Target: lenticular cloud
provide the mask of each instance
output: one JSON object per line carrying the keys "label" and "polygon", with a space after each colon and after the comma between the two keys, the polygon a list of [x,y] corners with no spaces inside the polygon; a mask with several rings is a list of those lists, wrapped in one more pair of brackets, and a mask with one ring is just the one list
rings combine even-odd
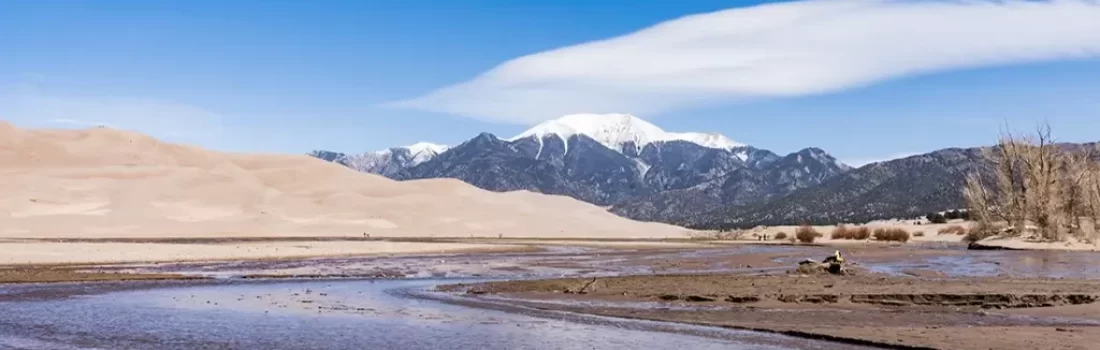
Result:
{"label": "lenticular cloud", "polygon": [[541,52],[509,60],[465,82],[447,86],[420,97],[394,102],[392,106],[460,115],[497,122],[532,123],[568,113],[587,112],[595,113],[622,112],[651,115],[710,102],[794,96],[831,92],[910,75],[978,67],[1055,60],[1100,57],[1100,2],[1091,0],[1035,1],[934,1],[822,0],[781,3],[731,9],[670,20],[623,36]]}

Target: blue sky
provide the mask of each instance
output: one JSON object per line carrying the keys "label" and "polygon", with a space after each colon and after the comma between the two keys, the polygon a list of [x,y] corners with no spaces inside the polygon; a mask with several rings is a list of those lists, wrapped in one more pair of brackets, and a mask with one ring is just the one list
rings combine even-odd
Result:
{"label": "blue sky", "polygon": [[[1090,19],[1100,24],[1100,5],[1081,2],[1078,8],[1050,9],[1026,7],[980,10],[857,4],[793,5],[755,14],[736,10],[677,23],[678,28],[589,46],[580,44],[620,37],[683,16],[758,5],[763,1],[660,0],[394,1],[42,1],[0,1],[0,118],[25,127],[82,127],[87,123],[107,123],[171,140],[231,151],[301,153],[316,149],[356,152],[426,141],[455,145],[485,130],[506,137],[563,112],[619,112],[636,114],[670,131],[717,131],[739,141],[784,153],[816,145],[853,164],[949,147],[989,144],[1003,124],[1025,129],[1044,119],[1051,122],[1060,140],[1100,141],[1100,38]],[[676,49],[736,57],[745,52],[786,59],[757,64],[758,60],[731,64],[689,55],[663,56]],[[759,19],[768,31],[722,26]],[[791,15],[828,17],[828,22],[783,22]],[[1034,21],[1034,26],[1017,26],[1021,17]],[[945,24],[922,23],[929,18],[944,18]],[[684,33],[712,35],[683,40]],[[872,22],[887,17],[899,25]],[[967,21],[973,18],[989,20],[979,25]]]}

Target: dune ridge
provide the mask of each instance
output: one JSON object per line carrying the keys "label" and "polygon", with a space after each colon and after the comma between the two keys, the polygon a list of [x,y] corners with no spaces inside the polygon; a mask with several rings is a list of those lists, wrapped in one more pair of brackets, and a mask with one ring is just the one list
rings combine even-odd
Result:
{"label": "dune ridge", "polygon": [[494,193],[449,178],[400,182],[353,170],[305,155],[223,153],[192,146],[162,142],[144,134],[102,127],[82,129],[21,129],[0,120],[0,213],[0,237],[39,238],[74,237],[115,238],[152,237],[342,236],[403,237],[448,237],[645,238],[685,238],[689,230],[671,225],[638,222],[616,216],[596,206],[566,197],[526,192]]}

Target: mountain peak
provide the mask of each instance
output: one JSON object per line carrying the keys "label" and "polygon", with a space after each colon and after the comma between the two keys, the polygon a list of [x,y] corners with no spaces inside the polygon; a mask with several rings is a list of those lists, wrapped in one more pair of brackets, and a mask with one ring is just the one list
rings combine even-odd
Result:
{"label": "mountain peak", "polygon": [[431,153],[442,153],[449,149],[449,146],[425,142],[419,142],[411,145],[394,147],[373,152],[377,154],[386,154],[391,153],[395,150],[406,150],[411,154],[418,154],[427,151]]}
{"label": "mountain peak", "polygon": [[796,162],[801,164],[805,163],[811,159],[816,162],[822,164],[830,164],[843,171],[847,171],[852,169],[852,167],[838,160],[826,151],[816,147],[808,147],[787,156],[794,158]]}
{"label": "mountain peak", "polygon": [[471,140],[471,141],[476,140],[482,140],[495,141],[499,139],[494,134],[487,132],[482,132],[472,139]]}
{"label": "mountain peak", "polygon": [[419,154],[428,151],[431,153],[439,154],[444,152],[448,150],[449,146],[437,144],[426,142],[419,142],[412,145],[401,147],[406,149],[413,154]]}
{"label": "mountain peak", "polygon": [[668,132],[649,122],[632,115],[631,114],[576,114],[568,115],[542,123],[510,139],[512,141],[530,137],[541,139],[548,136],[556,136],[565,141],[576,135],[584,135],[616,151],[622,152],[624,147],[631,143],[639,149],[651,143],[670,141],[683,141],[695,143],[708,148],[730,149],[736,147],[745,146],[717,133],[680,133]]}

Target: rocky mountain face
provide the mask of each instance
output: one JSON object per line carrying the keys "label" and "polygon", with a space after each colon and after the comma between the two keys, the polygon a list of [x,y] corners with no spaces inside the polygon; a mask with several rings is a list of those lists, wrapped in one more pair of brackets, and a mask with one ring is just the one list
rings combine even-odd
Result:
{"label": "rocky mountain face", "polygon": [[607,115],[573,115],[546,122],[509,139],[504,139],[485,133],[454,147],[414,162],[406,161],[410,157],[395,149],[388,150],[388,158],[375,156],[381,152],[373,152],[357,157],[322,151],[314,152],[314,156],[347,165],[358,170],[379,174],[401,180],[448,177],[456,178],[485,189],[496,191],[526,190],[568,196],[610,208],[614,213],[640,220],[669,222],[717,210],[729,205],[741,205],[765,200],[820,183],[851,169],[820,149],[809,148],[784,156],[765,150],[741,144],[715,133],[669,133],[632,115]]}
{"label": "rocky mountain face", "polygon": [[824,180],[817,185],[797,189],[784,196],[769,201],[735,205],[709,212],[681,218],[677,222],[686,226],[705,228],[732,228],[803,223],[820,224],[843,222],[855,223],[887,218],[919,217],[927,213],[965,206],[962,190],[966,183],[966,176],[973,171],[988,171],[992,165],[979,148],[960,149],[952,148],[921,155],[871,164]]}
{"label": "rocky mountain face", "polygon": [[[987,176],[986,181],[994,182],[995,166],[986,153],[995,149],[991,147],[951,148],[909,157],[871,164],[828,178],[815,185],[801,188],[771,200],[731,206],[705,213],[687,216],[667,221],[690,227],[715,229],[730,228],[744,228],[766,225],[857,223],[890,218],[922,217],[927,213],[965,207],[964,190],[968,174],[975,173]],[[1057,145],[1069,152],[1091,152],[1094,160],[1100,162],[1100,146],[1096,143],[1062,143]]]}
{"label": "rocky mountain face", "polygon": [[[648,191],[642,184],[636,163],[584,136],[575,136],[568,140],[546,138],[539,148],[537,141],[524,139],[515,141],[502,140],[491,134],[483,133],[473,139],[453,148],[432,160],[410,168],[394,178],[401,180],[435,178],[457,178],[481,188],[496,191],[526,190],[550,194],[565,195],[599,205],[607,205]],[[572,149],[565,153],[566,141]]]}
{"label": "rocky mountain face", "polygon": [[751,150],[761,161],[749,162],[743,167],[730,169],[718,177],[683,188],[673,188],[631,201],[617,204],[610,209],[614,213],[634,219],[668,222],[678,222],[729,206],[741,206],[770,200],[803,188],[812,187],[852,169],[818,148],[808,148],[781,158],[766,150]]}

